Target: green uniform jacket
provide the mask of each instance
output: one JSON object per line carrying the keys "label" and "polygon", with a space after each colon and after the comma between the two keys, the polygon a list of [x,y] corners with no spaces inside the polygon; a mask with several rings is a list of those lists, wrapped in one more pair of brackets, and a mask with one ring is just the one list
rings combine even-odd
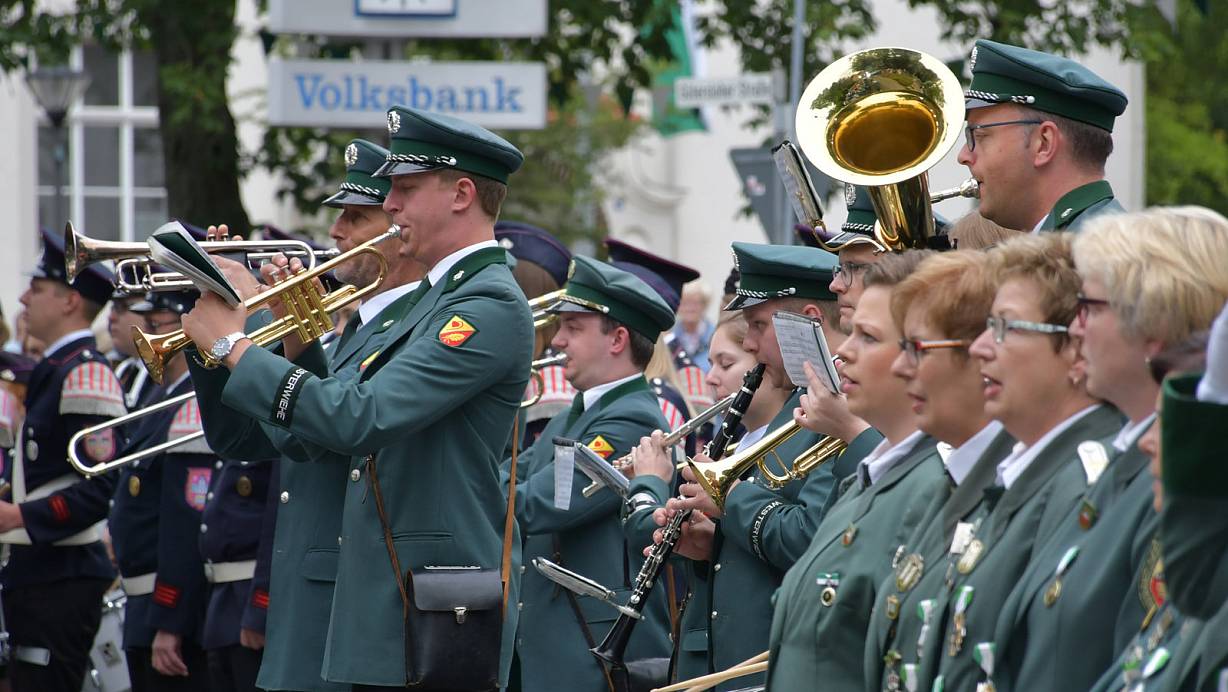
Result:
{"label": "green uniform jacket", "polygon": [[1110,185],[1107,181],[1101,180],[1073,189],[1058,200],[1041,225],[1040,231],[1078,231],[1083,224],[1098,215],[1124,212],[1125,210],[1115,199]]}
{"label": "green uniform jacket", "polygon": [[1195,687],[1194,683],[1199,674],[1199,641],[1206,632],[1207,625],[1201,621],[1183,615],[1169,602],[1162,607],[1151,620],[1146,628],[1131,640],[1113,663],[1105,668],[1094,686],[1084,688],[1099,692],[1109,692],[1145,690],[1149,692],[1204,689],[1215,690],[1214,680],[1209,687]]}
{"label": "green uniform jacket", "polygon": [[[582,493],[589,479],[576,469],[571,488],[569,510],[558,509],[555,504],[554,437],[574,439],[604,453],[610,461],[629,453],[642,437],[668,427],[656,397],[642,376],[609,390],[570,424],[568,410],[553,417],[536,442],[518,458],[516,512],[524,539],[525,565],[536,557],[545,557],[616,591],[618,603],[625,603],[643,558],[640,549],[651,542],[655,526],[650,515],[632,515],[627,539],[620,519],[622,498],[607,488],[586,499]],[[592,653],[566,592],[532,568],[525,570],[520,601],[520,627],[515,640],[523,691],[562,690],[598,692],[608,689],[602,667]],[[626,659],[668,656],[669,613],[664,589],[654,589],[630,640]],[[615,609],[590,597],[575,597],[594,642],[599,644],[619,614]],[[511,459],[504,462],[503,475],[507,477]]]}
{"label": "green uniform jacket", "polygon": [[[199,396],[208,439],[224,455],[250,459],[285,452],[299,455],[298,459],[286,455],[280,464],[280,487],[270,573],[270,606],[266,627],[266,642],[257,683],[262,690],[345,690],[347,686],[323,680],[318,663],[323,660],[337,569],[342,510],[347,473],[346,459],[332,453],[332,464],[320,459],[303,463],[309,453],[283,429],[240,414],[221,403],[221,394],[231,375],[224,367],[208,370],[195,365],[197,359],[189,358],[195,382],[207,387],[210,396]],[[325,350],[315,342],[294,361],[322,378],[330,373],[344,383],[358,379],[361,362],[381,349],[393,323],[382,317],[399,313],[414,295],[407,294],[381,311],[379,320],[374,320]],[[325,450],[311,450],[318,458]]]}
{"label": "green uniform jacket", "polygon": [[[995,485],[985,490],[985,498],[969,518],[976,528],[968,550],[960,557],[935,606],[938,630],[927,644],[928,661],[922,661],[920,687],[942,675],[945,690],[974,689],[977,683],[993,673],[993,656],[973,658],[979,645],[992,646],[998,615],[1016,581],[1022,576],[1036,546],[1044,544],[1075,506],[1087,488],[1086,477],[1076,449],[1080,443],[1091,440],[1109,444],[1124,423],[1118,411],[1109,405],[1098,405],[1051,440],[1008,489]],[[972,546],[982,545],[978,559],[970,559]],[[957,631],[962,632],[962,642],[952,650],[950,642],[961,638]],[[965,622],[962,630],[955,625],[960,618]]]}
{"label": "green uniform jacket", "polygon": [[[1137,632],[1154,606],[1147,583],[1137,584],[1137,576],[1150,555],[1154,566],[1159,554],[1148,549],[1159,520],[1152,507],[1152,480],[1147,457],[1135,444],[1112,461],[1042,549],[1036,550],[1024,577],[1019,580],[1002,611],[995,637],[998,655],[993,677],[998,690],[1086,690],[1093,684]],[[1150,568],[1143,578],[1150,582]]]}
{"label": "green uniform jacket", "polygon": [[826,690],[862,690],[865,684],[861,657],[844,654],[863,650],[878,586],[891,571],[894,549],[912,533],[933,496],[944,489],[943,468],[932,437],[919,436],[912,450],[871,486],[864,488],[855,474],[842,483],[848,486],[820,524],[809,549],[788,572],[775,596],[775,611],[772,623],[768,690],[807,690],[820,681]]}
{"label": "green uniform jacket", "polygon": [[[367,456],[375,457],[395,548],[404,571],[430,565],[500,568],[505,504],[497,470],[528,378],[533,332],[528,305],[506,267],[502,249],[482,249],[465,257],[390,328],[382,351],[363,361],[357,382],[321,378],[262,349],[249,349],[234,369],[222,395],[223,403],[242,413],[283,427],[303,444],[341,455],[347,468],[337,578],[322,675],[330,681],[400,686],[406,679],[402,605],[368,480]],[[510,668],[516,609],[506,610],[502,673]],[[510,593],[514,603],[520,582],[514,569]]]}
{"label": "green uniform jacket", "polygon": [[[688,562],[690,594],[682,615],[674,677],[681,680],[729,668],[768,649],[772,612],[771,597],[786,572],[806,550],[823,516],[822,511],[835,484],[831,461],[802,479],[791,482],[778,491],[768,489],[757,466],[748,481],[738,484],[726,499],[725,514],[718,522],[711,562]],[[822,436],[802,430],[777,448],[777,456],[786,464],[820,440]],[[882,438],[872,429],[861,436],[840,456],[840,463],[855,466]],[[795,391],[768,426],[768,433],[791,421],[801,395]],[[734,679],[716,687],[720,690],[731,690],[762,682],[764,675]],[[652,487],[636,485],[631,492]],[[779,465],[772,472],[782,473]]]}
{"label": "green uniform jacket", "polygon": [[1165,572],[1170,597],[1182,612],[1195,617],[1211,617],[1228,599],[1228,534],[1228,466],[1224,462],[1224,431],[1228,423],[1228,406],[1197,401],[1195,394],[1200,375],[1173,377],[1165,381],[1162,415],[1162,428],[1164,505],[1161,518]]}
{"label": "green uniform jacket", "polygon": [[[943,558],[951,544],[956,525],[980,503],[985,488],[994,483],[997,464],[1010,453],[1016,440],[1002,430],[990,443],[960,485],[955,485],[948,473],[939,481],[933,495],[919,499],[926,506],[911,534],[891,553],[895,568],[878,586],[866,637],[862,664],[866,689],[898,689],[902,672],[906,670],[916,677],[923,648],[923,634],[927,636],[937,627],[925,619],[923,601],[932,603],[943,582],[946,563]],[[918,563],[922,569],[919,577],[911,574]]]}

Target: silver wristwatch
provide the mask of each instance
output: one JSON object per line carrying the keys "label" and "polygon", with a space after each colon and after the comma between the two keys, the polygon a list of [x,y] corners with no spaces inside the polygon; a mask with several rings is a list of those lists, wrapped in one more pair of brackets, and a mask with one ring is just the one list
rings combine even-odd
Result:
{"label": "silver wristwatch", "polygon": [[231,352],[238,341],[248,337],[244,332],[238,331],[222,337],[215,341],[210,349],[210,356],[219,361],[224,360]]}

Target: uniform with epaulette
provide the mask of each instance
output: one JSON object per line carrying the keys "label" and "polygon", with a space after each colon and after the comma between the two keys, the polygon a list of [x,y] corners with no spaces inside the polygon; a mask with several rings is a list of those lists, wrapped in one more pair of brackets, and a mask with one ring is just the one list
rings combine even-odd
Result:
{"label": "uniform with epaulette", "polygon": [[999,468],[999,476],[1011,461],[1026,464],[1010,484],[1004,480],[985,489],[982,500],[966,519],[971,526],[947,555],[946,577],[932,608],[931,623],[918,679],[922,687],[940,678],[946,689],[970,689],[994,675],[996,646],[993,640],[999,612],[1038,545],[1042,545],[1068,516],[1088,486],[1079,446],[1101,445],[1100,454],[1120,429],[1123,421],[1116,409],[1107,405],[1093,405],[1069,417],[1028,448],[1019,443]]}
{"label": "uniform with epaulette", "polygon": [[1002,609],[994,639],[997,650],[994,681],[999,690],[1061,689],[1084,690],[1094,683],[1129,640],[1151,621],[1162,604],[1153,594],[1153,582],[1161,572],[1159,543],[1152,539],[1159,522],[1153,507],[1152,475],[1147,471],[1149,458],[1138,448],[1137,440],[1150,425],[1153,415],[1136,425],[1128,425],[1113,442],[1111,463],[1103,448],[1085,447],[1080,459],[1090,488],[1043,546],[1038,544],[1029,565]]}
{"label": "uniform with epaulette", "polygon": [[[405,619],[399,584],[406,571],[421,571],[427,566],[469,566],[498,570],[502,561],[505,509],[497,470],[528,380],[533,337],[530,310],[506,265],[506,252],[494,242],[490,240],[471,245],[436,263],[408,305],[381,317],[377,327],[387,324],[382,349],[361,361],[355,380],[323,376],[261,348],[245,348],[220,393],[220,403],[252,419],[284,429],[292,443],[325,462],[346,468],[343,504],[332,611],[321,673],[330,682],[401,687],[407,682]],[[503,182],[524,160],[515,148],[493,134],[454,118],[397,106],[389,111],[390,154],[379,174],[397,176],[423,171],[453,169]],[[516,611],[508,608],[504,622],[503,674],[509,669]],[[399,577],[394,571],[380,514],[387,516],[387,530],[403,571]],[[386,512],[375,512],[373,470],[377,474]],[[316,556],[308,554],[300,567],[304,574]],[[279,597],[276,582],[269,597],[274,608]],[[513,600],[518,592],[517,578],[508,585]]]}
{"label": "uniform with epaulette", "polygon": [[[771,623],[771,597],[784,575],[809,546],[836,481],[832,468],[826,465],[776,491],[768,488],[759,469],[729,492],[717,529],[711,559],[707,562],[687,561],[691,594],[682,615],[675,667],[677,679],[686,679],[729,668],[767,649]],[[835,258],[821,249],[734,243],[735,261],[742,275],[736,296],[726,310],[740,310],[781,296],[831,300],[828,287]],[[820,440],[820,435],[801,430],[775,450],[785,465]],[[854,466],[883,438],[870,430],[863,440],[860,436],[835,463]],[[637,476],[632,482],[631,493],[646,493],[662,504],[670,497],[670,489],[655,477]],[[787,400],[765,430],[770,432],[790,423],[803,390],[797,390]],[[732,689],[750,684],[754,678],[723,683],[718,689]]]}
{"label": "uniform with epaulette", "polygon": [[[972,80],[965,93],[967,109],[973,109],[1011,102],[1112,132],[1115,118],[1123,113],[1128,100],[1120,90],[1071,59],[1024,48],[982,39],[976,41],[970,59]],[[1090,219],[1098,215],[1125,211],[1116,200],[1110,184],[1104,180],[1097,180],[1067,191],[1053,206],[1038,226],[1039,231],[1076,231]]]}
{"label": "uniform with epaulette", "polygon": [[[324,657],[339,556],[343,505],[349,477],[348,456],[317,449],[308,450],[283,428],[241,414],[220,402],[231,376],[225,368],[206,370],[193,366],[209,441],[221,454],[249,459],[278,458],[278,481],[271,484],[273,503],[266,504],[262,532],[274,531],[265,542],[270,552],[269,584],[263,596],[253,583],[251,607],[266,606],[265,643],[257,683],[262,690],[345,690],[344,685],[323,680],[319,666]],[[398,297],[364,321],[361,310],[351,317],[343,334],[325,349],[317,343],[309,346],[294,361],[320,378],[331,376],[342,382],[356,382],[363,369],[386,346],[396,319],[420,297],[412,284],[385,291]],[[330,206],[381,204],[390,186],[387,179],[371,175],[386,161],[387,150],[364,140],[353,140],[345,150],[347,176],[337,193],[325,201]],[[256,610],[247,608],[244,623],[259,619]]]}
{"label": "uniform with epaulette", "polygon": [[[9,674],[15,690],[30,689],[73,692],[80,689],[90,647],[101,618],[102,597],[116,574],[100,539],[115,479],[105,476],[86,480],[67,461],[69,439],[78,431],[126,412],[120,385],[88,328],[88,316],[78,315],[78,328],[69,327],[49,344],[45,356],[31,372],[24,404],[26,414],[15,443],[13,465],[4,471],[12,489],[10,499],[18,506],[24,526],[0,534],[0,549],[9,555],[1,574],[5,620],[14,652]],[[70,283],[66,279],[62,239],[44,232],[44,254],[31,279],[31,292],[37,282],[65,283],[95,305],[104,305],[112,292],[110,273],[92,266]],[[88,435],[81,446],[82,462],[91,464],[112,459],[119,443],[113,430]]]}
{"label": "uniform with epaulette", "polygon": [[254,690],[263,652],[241,645],[241,629],[264,634],[269,602],[269,559],[257,559],[262,544],[271,552],[274,523],[268,523],[269,537],[265,541],[266,507],[276,503],[270,492],[276,486],[277,460],[243,461],[218,459],[201,519],[200,552],[209,588],[201,643],[209,659],[210,676],[214,689]]}
{"label": "uniform with epaulette", "polygon": [[[808,550],[788,572],[774,598],[768,689],[796,690],[817,679],[836,689],[864,689],[862,660],[856,656],[819,656],[816,651],[858,651],[864,646],[879,583],[893,570],[892,551],[915,529],[928,502],[939,490],[943,468],[933,439],[918,430],[894,447],[874,454],[889,465],[878,479],[872,478],[869,465],[863,459],[856,473],[842,481],[843,492],[826,514]],[[882,458],[891,455],[894,461]]]}
{"label": "uniform with epaulette", "polygon": [[[524,562],[541,556],[614,589],[620,602],[625,602],[643,560],[642,547],[651,543],[655,527],[650,515],[632,513],[623,524],[621,497],[607,489],[584,498],[582,479],[563,489],[567,500],[556,497],[555,437],[578,441],[609,461],[628,454],[643,436],[666,426],[658,403],[641,371],[577,394],[569,410],[554,417],[534,444],[517,461],[516,515],[524,541]],[[579,599],[532,570],[524,572],[520,601],[520,625],[515,641],[520,673],[520,689],[606,690],[607,682],[601,664],[588,650],[602,640],[618,614],[606,604],[587,598]],[[555,311],[604,315],[652,342],[673,323],[673,312],[647,284],[627,272],[586,257],[575,257],[570,279]],[[668,611],[664,589],[653,591],[628,646],[628,660],[668,655]],[[504,461],[504,476],[510,476],[510,459]]]}
{"label": "uniform with epaulette", "polygon": [[[202,436],[155,456],[133,462],[119,471],[108,524],[125,594],[124,647],[133,689],[210,689],[207,663],[201,642],[206,600],[206,584],[196,539],[202,531],[200,522],[216,458]],[[199,411],[194,398],[179,405],[145,416],[129,426],[125,455],[201,431]],[[154,670],[151,665],[151,648],[159,630],[182,637],[180,655],[189,672],[187,678],[169,677]],[[183,315],[195,300],[195,292],[161,292],[148,294],[146,301],[132,306],[135,312],[168,311]],[[193,391],[186,370],[178,380],[154,387],[144,403],[155,404]]]}
{"label": "uniform with epaulette", "polygon": [[899,690],[903,682],[917,679],[924,641],[935,627],[932,623],[933,598],[944,582],[945,557],[952,547],[960,523],[981,501],[985,489],[994,483],[998,464],[1010,453],[1015,441],[998,422],[991,422],[958,448],[937,445],[947,473],[910,534],[891,551],[891,573],[880,583],[872,609],[862,664],[867,689]]}

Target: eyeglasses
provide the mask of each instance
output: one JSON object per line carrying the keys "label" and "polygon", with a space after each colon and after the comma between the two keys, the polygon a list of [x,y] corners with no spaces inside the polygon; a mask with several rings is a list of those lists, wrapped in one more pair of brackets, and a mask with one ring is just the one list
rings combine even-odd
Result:
{"label": "eyeglasses", "polygon": [[966,124],[965,131],[965,137],[966,145],[969,151],[974,151],[976,143],[974,132],[979,130],[1009,125],[1021,125],[1026,124],[1031,125],[1040,124],[1045,121],[1034,119],[1026,120],[1014,120],[974,125],[970,123]]}
{"label": "eyeglasses", "polygon": [[1051,334],[1062,334],[1068,332],[1068,327],[1064,325],[1042,323],[1020,320],[1012,320],[991,316],[986,320],[986,327],[993,335],[996,344],[1003,344],[1008,331],[1021,331]]}
{"label": "eyeglasses", "polygon": [[845,262],[836,265],[833,270],[833,275],[839,277],[844,284],[851,285],[855,277],[871,266],[870,263]]}
{"label": "eyeglasses", "polygon": [[1077,297],[1077,310],[1076,317],[1081,328],[1086,326],[1087,317],[1092,307],[1106,307],[1110,305],[1110,301],[1103,299],[1091,298],[1079,293]]}
{"label": "eyeglasses", "polygon": [[928,350],[939,349],[966,348],[971,344],[971,340],[961,339],[929,340],[922,340],[901,338],[899,342],[900,347],[914,367],[919,364],[921,354]]}

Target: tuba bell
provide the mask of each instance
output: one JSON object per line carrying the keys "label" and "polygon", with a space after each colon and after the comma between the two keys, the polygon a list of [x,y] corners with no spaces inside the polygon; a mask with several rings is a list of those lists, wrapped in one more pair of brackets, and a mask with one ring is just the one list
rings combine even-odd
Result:
{"label": "tuba bell", "polygon": [[[948,153],[960,137],[965,111],[962,89],[955,75],[940,61],[927,54],[907,48],[884,47],[860,51],[837,60],[820,72],[806,87],[796,113],[797,142],[807,158],[825,174],[839,181],[867,187],[880,225],[874,230],[880,244],[892,251],[927,247],[935,232],[927,172]],[[944,196],[974,196],[975,188]]]}

